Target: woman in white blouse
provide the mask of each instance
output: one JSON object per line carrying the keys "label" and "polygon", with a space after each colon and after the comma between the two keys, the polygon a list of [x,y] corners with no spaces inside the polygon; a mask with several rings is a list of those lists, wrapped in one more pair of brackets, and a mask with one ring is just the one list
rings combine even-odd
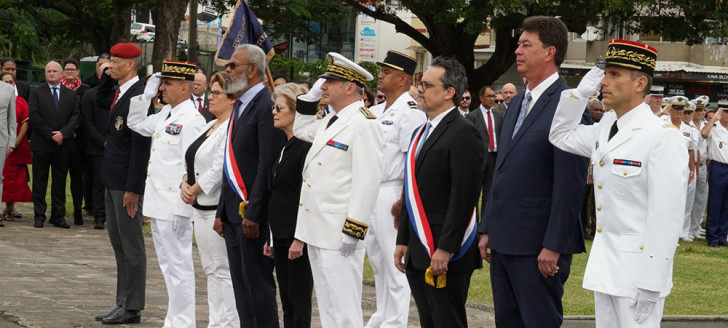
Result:
{"label": "woman in white blouse", "polygon": [[237,97],[224,91],[225,83],[230,80],[225,72],[217,72],[210,77],[209,110],[216,118],[208,123],[200,137],[190,145],[185,154],[186,173],[181,186],[181,196],[184,201],[194,207],[193,217],[195,236],[202,265],[207,278],[209,314],[209,327],[239,327],[239,317],[237,313],[225,242],[223,238],[216,233],[213,227],[221,224],[215,220],[217,205],[219,201],[222,183],[222,158],[228,122]]}

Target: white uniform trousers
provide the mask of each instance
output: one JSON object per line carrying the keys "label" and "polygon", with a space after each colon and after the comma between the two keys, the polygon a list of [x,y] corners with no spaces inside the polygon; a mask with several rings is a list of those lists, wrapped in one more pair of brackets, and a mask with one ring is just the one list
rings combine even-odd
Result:
{"label": "white uniform trousers", "polygon": [[691,233],[696,236],[700,230],[707,206],[708,191],[707,170],[707,164],[702,164],[699,168],[697,181],[695,191],[694,203],[691,215],[692,220],[691,225]]}
{"label": "white uniform trousers", "polygon": [[213,229],[216,211],[212,210],[205,211],[195,209],[193,213],[194,231],[203,270],[207,278],[207,294],[209,310],[209,321],[208,328],[240,327],[232,281],[230,272],[225,239],[217,234]]}
{"label": "white uniform trousers", "polygon": [[692,211],[694,200],[696,188],[696,179],[692,179],[694,180],[688,184],[687,188],[687,192],[685,208],[683,227],[681,232],[680,237],[687,237],[692,238],[691,231],[692,215]]}
{"label": "white uniform trousers", "polygon": [[172,221],[152,218],[152,233],[159,264],[164,277],[168,293],[168,308],[164,323],[164,328],[194,328],[196,324],[195,313],[195,283],[194,268],[192,260],[192,224],[190,218],[175,215]]}
{"label": "white uniform trousers", "polygon": [[619,297],[594,291],[595,303],[595,318],[596,328],[629,328],[633,327],[646,328],[656,328],[660,327],[660,323],[662,318],[665,298],[659,298],[650,316],[642,323],[638,323],[634,318],[635,306],[630,306],[631,297]]}
{"label": "white uniform trousers", "polygon": [[322,328],[363,328],[363,318],[361,305],[362,295],[363,263],[365,248],[359,249],[347,257],[342,256],[339,250],[330,250],[321,248],[308,244],[309,257]]}
{"label": "white uniform trousers", "polygon": [[377,310],[370,318],[366,327],[370,328],[397,327],[407,327],[410,302],[410,288],[406,276],[397,270],[394,264],[394,253],[396,246],[396,238],[397,232],[394,228],[394,218],[391,213],[392,204],[401,196],[403,181],[381,183],[377,200],[370,222],[370,227],[366,237],[366,248],[370,263],[373,269],[375,280]]}

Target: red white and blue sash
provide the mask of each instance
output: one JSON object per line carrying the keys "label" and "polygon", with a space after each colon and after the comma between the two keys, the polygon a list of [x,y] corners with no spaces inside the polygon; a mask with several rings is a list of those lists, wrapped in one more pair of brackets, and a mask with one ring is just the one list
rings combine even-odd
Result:
{"label": "red white and blue sash", "polygon": [[[405,163],[405,175],[404,179],[405,195],[405,202],[411,223],[427,254],[432,257],[436,248],[428,219],[424,210],[418,188],[417,182],[415,176],[415,168],[416,150],[422,136],[425,125],[424,123],[418,130],[409,147]],[[459,251],[452,257],[450,261],[454,261],[460,259],[467,251],[475,239],[476,233],[476,208],[474,208],[462,241]]]}
{"label": "red white and blue sash", "polygon": [[237,195],[242,199],[242,203],[247,203],[247,191],[240,171],[236,161],[232,144],[232,134],[234,123],[237,117],[237,112],[240,106],[235,106],[231,115],[229,122],[224,158],[224,168],[225,176],[228,182]]}

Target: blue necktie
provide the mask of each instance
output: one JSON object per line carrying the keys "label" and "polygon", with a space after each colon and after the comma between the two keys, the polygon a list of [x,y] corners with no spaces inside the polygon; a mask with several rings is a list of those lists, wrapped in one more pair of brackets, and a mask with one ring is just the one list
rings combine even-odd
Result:
{"label": "blue necktie", "polygon": [[522,124],[527,114],[527,108],[529,103],[532,99],[531,94],[529,91],[524,97],[521,104],[521,108],[512,134],[512,138],[515,136]]}
{"label": "blue necktie", "polygon": [[58,87],[53,87],[53,98],[56,109],[58,109],[59,105],[59,98],[58,91]]}
{"label": "blue necktie", "polygon": [[431,127],[431,123],[429,122],[428,122],[425,127],[425,130],[424,130],[420,139],[420,141],[416,151],[415,157],[417,157],[429,134],[429,131]]}
{"label": "blue necktie", "polygon": [[242,102],[238,99],[236,102],[236,103],[233,110],[233,114],[235,115],[233,118],[233,122],[236,122],[239,117],[241,116],[239,111],[242,104]]}

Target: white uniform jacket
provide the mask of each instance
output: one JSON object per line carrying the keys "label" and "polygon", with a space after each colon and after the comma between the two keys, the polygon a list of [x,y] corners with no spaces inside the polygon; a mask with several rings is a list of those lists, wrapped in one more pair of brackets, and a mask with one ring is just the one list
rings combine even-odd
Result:
{"label": "white uniform jacket", "polygon": [[[298,138],[312,143],[304,164],[303,177],[295,238],[317,247],[332,250],[339,250],[342,230],[351,230],[349,234],[360,239],[364,239],[371,215],[378,193],[381,171],[382,145],[382,133],[377,120],[364,106],[363,101],[357,101],[342,109],[335,115],[339,118],[326,129],[327,124],[333,116],[333,112],[322,119],[316,119],[316,115],[305,115],[297,112],[293,127],[294,135]],[[359,243],[358,248],[365,248],[365,243]]]}
{"label": "white uniform jacket", "polygon": [[152,137],[150,157],[148,165],[144,197],[143,215],[156,219],[173,220],[174,215],[190,217],[192,212],[192,207],[181,200],[179,185],[185,172],[184,163],[184,154],[189,145],[199,136],[205,124],[205,119],[197,110],[189,98],[174,108],[166,104],[159,113],[146,116],[150,103],[141,99],[141,94],[131,99],[129,113],[127,118],[129,128],[143,136]]}
{"label": "white uniform jacket", "polygon": [[565,151],[591,158],[595,191],[595,203],[598,226],[584,276],[583,288],[620,297],[633,297],[639,288],[660,292],[661,298],[669,294],[672,284],[673,257],[683,224],[688,176],[688,154],[685,140],[676,127],[657,118],[646,104],[642,103],[621,117],[618,122],[619,132],[608,142],[608,136],[612,125],[617,118],[613,111],[606,113],[600,122],[591,126],[578,125],[588,99],[571,98],[571,89],[563,92],[552,123],[549,139],[553,145]]}
{"label": "white uniform jacket", "polygon": [[[202,192],[196,196],[196,200],[199,205],[206,206],[215,206],[219,203],[221,190],[223,173],[224,151],[228,121],[228,119],[219,125],[216,129],[200,146],[195,154],[194,165],[195,181],[201,186]],[[209,130],[218,120],[214,119],[203,128],[201,133],[196,137],[198,138]],[[187,172],[187,164],[184,160],[184,172]]]}
{"label": "white uniform jacket", "polygon": [[[383,169],[381,182],[403,181],[404,177],[404,164],[407,151],[414,132],[418,127],[425,123],[427,119],[425,113],[418,108],[416,103],[409,93],[405,92],[393,102],[391,106],[384,112],[387,102],[370,107],[370,111],[376,116],[382,130],[383,138],[383,156],[382,161],[383,165]],[[392,204],[397,200],[386,200]]]}

